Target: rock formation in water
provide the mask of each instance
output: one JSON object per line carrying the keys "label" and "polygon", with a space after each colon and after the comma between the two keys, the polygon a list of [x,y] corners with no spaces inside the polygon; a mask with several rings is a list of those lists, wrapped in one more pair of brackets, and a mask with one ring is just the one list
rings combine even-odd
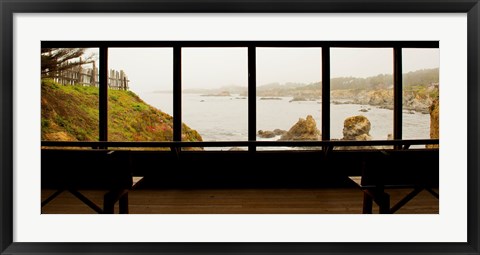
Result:
{"label": "rock formation in water", "polygon": [[321,99],[317,96],[313,94],[300,94],[302,95],[297,95],[292,98],[289,102],[306,101],[313,101]]}
{"label": "rock formation in water", "polygon": [[282,98],[278,97],[261,97],[260,100],[282,100]]}
{"label": "rock formation in water", "polygon": [[[365,141],[372,140],[370,133],[371,125],[370,121],[366,117],[362,115],[357,115],[359,116],[354,116],[346,118],[344,122],[343,134],[343,138],[340,140],[359,141]],[[372,149],[372,146],[346,146],[344,147],[337,147],[336,149],[350,150],[365,149]]]}
{"label": "rock formation in water", "polygon": [[258,136],[262,138],[272,138],[276,136],[274,132],[270,131],[259,130],[258,132]]}
{"label": "rock formation in water", "polygon": [[354,116],[346,118],[344,122],[343,135],[342,141],[343,140],[356,140],[360,141],[371,140],[371,137],[369,133],[371,128],[371,124],[369,120],[365,116],[361,115],[357,115],[359,116]]}
{"label": "rock formation in water", "polygon": [[276,129],[272,131],[274,132],[273,133],[276,135],[282,135],[288,132],[285,130],[280,129]]}
{"label": "rock formation in water", "polygon": [[259,130],[258,132],[258,136],[262,138],[272,138],[276,136],[278,136],[283,135],[288,132],[286,130],[276,129],[272,131],[264,130]]}
{"label": "rock formation in water", "polygon": [[300,118],[296,124],[291,127],[289,131],[285,133],[281,136],[280,140],[321,140],[321,133],[319,129],[317,127],[316,122],[312,116],[308,115],[306,119]]}

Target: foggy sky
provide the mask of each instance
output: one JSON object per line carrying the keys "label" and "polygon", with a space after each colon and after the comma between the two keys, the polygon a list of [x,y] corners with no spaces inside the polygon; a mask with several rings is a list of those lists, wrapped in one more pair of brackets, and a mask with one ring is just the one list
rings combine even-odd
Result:
{"label": "foggy sky", "polygon": [[[182,48],[182,89],[203,88],[217,88],[230,85],[247,86],[248,77],[247,66],[247,48]],[[172,90],[173,76],[173,50],[169,48],[109,48],[109,69],[124,70],[128,76],[132,90],[139,92],[149,92],[157,90]],[[309,83],[321,81],[321,48],[257,48],[257,86],[274,82],[285,83],[289,82],[302,83]],[[346,76],[365,77],[393,73],[393,52],[391,48],[370,49],[331,48],[331,78]],[[439,49],[403,49],[403,73],[420,69],[439,67]],[[90,52],[98,53],[97,49],[90,49],[86,52]]]}

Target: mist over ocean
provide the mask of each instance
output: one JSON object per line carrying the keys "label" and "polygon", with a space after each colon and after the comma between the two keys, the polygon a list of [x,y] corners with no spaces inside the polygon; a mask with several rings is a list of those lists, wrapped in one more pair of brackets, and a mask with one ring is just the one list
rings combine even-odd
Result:
{"label": "mist over ocean", "polygon": [[[192,128],[198,131],[205,141],[248,141],[248,101],[246,97],[233,94],[229,96],[203,96],[199,94],[192,94],[184,93],[182,99],[182,121]],[[317,126],[321,131],[321,101],[299,101],[289,102],[293,97],[280,97],[275,100],[263,100],[257,96],[257,130],[270,130],[278,129],[289,130],[300,118],[304,118],[308,115],[312,115],[317,122]],[[370,134],[374,140],[386,140],[388,135],[393,133],[393,110],[383,109],[374,106],[354,104],[331,104],[331,139],[342,139],[343,122],[348,116],[363,115],[371,121],[371,129]],[[417,112],[404,111],[403,118],[403,139],[425,139],[430,137],[430,115]],[[173,114],[173,99],[171,93],[155,93],[139,93],[140,97],[149,104],[171,115]],[[279,138],[265,139],[257,137],[257,140],[275,140]]]}

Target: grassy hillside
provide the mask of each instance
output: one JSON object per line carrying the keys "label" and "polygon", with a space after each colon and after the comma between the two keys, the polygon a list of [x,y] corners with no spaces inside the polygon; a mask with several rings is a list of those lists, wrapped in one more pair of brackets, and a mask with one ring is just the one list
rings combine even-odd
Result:
{"label": "grassy hillside", "polygon": [[[78,85],[66,86],[60,85],[50,80],[42,80],[41,87],[41,132],[42,140],[67,141],[98,141],[99,134],[98,129],[99,114],[98,107],[98,88]],[[109,141],[171,141],[173,136],[173,117],[147,104],[131,91],[109,90],[108,97],[109,112],[108,121],[108,129]],[[202,141],[200,134],[183,123],[182,130],[182,136],[185,141]]]}

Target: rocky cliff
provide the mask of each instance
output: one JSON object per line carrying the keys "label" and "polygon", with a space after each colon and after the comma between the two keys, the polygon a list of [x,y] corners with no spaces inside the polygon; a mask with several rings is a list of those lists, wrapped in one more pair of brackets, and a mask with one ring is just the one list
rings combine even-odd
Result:
{"label": "rocky cliff", "polygon": [[[436,101],[435,99],[430,107],[430,138],[433,139],[439,139],[439,101],[437,98]],[[438,145],[430,145],[426,147],[429,148],[438,148]]]}
{"label": "rocky cliff", "polygon": [[[393,89],[358,90],[354,89],[349,89],[345,90],[335,90],[331,92],[332,102],[337,104],[342,102],[345,103],[350,103],[375,106],[387,109],[393,109],[394,105],[394,95]],[[431,86],[425,89],[409,90],[405,90],[403,94],[403,110],[422,112],[420,113],[429,114],[430,110],[429,108],[435,97],[438,97],[438,87]]]}

